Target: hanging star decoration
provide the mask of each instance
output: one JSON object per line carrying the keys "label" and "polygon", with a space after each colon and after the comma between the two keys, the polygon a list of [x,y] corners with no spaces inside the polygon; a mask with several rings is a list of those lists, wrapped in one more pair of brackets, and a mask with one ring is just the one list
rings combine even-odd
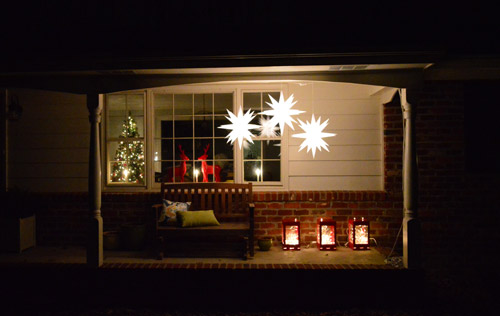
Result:
{"label": "hanging star decoration", "polygon": [[248,150],[250,147],[250,145],[248,141],[244,140],[243,139],[243,143],[241,147],[240,146],[240,150],[242,147],[244,150]]}
{"label": "hanging star decoration", "polygon": [[278,128],[271,119],[266,118],[262,115],[259,120],[259,124],[260,124],[259,128],[260,132],[260,136],[271,138],[276,137]]}
{"label": "hanging star decoration", "polygon": [[238,140],[239,147],[242,148],[243,142],[245,140],[253,144],[252,136],[254,136],[250,131],[250,129],[256,129],[260,126],[255,124],[249,124],[255,117],[250,109],[244,115],[241,107],[240,107],[237,115],[234,115],[231,111],[227,110],[229,117],[227,115],[226,118],[233,124],[229,124],[218,126],[222,129],[232,130],[226,137],[231,144],[233,144],[235,140]]}
{"label": "hanging star decoration", "polygon": [[271,122],[275,125],[279,124],[280,131],[282,135],[285,124],[294,130],[292,122],[296,122],[292,117],[292,115],[297,115],[305,112],[298,110],[292,108],[297,101],[293,102],[293,94],[285,101],[282,91],[280,94],[279,102],[269,95],[271,102],[272,103],[266,102],[270,107],[271,105],[272,110],[267,110],[260,113],[261,114],[272,116]]}
{"label": "hanging star decoration", "polygon": [[317,148],[320,152],[322,148],[328,151],[328,144],[322,138],[328,137],[332,137],[337,134],[331,133],[327,133],[323,132],[324,128],[328,125],[328,119],[321,124],[321,116],[316,121],[313,113],[312,115],[311,122],[307,121],[305,123],[298,119],[299,125],[304,131],[304,133],[296,134],[292,135],[292,137],[303,138],[304,140],[300,146],[299,151],[307,147],[307,152],[312,151],[313,157],[314,159],[316,150]]}

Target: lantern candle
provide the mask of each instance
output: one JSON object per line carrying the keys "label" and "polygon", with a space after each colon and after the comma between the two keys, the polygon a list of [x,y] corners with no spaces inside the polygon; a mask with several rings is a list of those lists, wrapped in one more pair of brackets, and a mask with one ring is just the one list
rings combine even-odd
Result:
{"label": "lantern candle", "polygon": [[366,250],[370,249],[369,246],[369,221],[363,218],[357,221],[355,217],[354,219],[349,220],[348,227],[349,247],[354,250]]}
{"label": "lantern candle", "polygon": [[300,250],[300,222],[295,218],[294,220],[288,219],[284,219],[282,222],[282,238],[283,250]]}
{"label": "lantern candle", "polygon": [[336,221],[332,219],[326,219],[320,218],[317,222],[317,245],[319,250],[336,250]]}

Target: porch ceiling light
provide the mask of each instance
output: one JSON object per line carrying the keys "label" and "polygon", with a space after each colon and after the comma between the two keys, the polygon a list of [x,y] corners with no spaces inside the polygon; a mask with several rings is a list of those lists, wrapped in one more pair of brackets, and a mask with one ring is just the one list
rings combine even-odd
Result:
{"label": "porch ceiling light", "polygon": [[227,110],[229,117],[227,115],[226,118],[233,124],[228,124],[219,126],[218,128],[232,130],[226,137],[231,144],[233,144],[235,140],[238,140],[239,147],[241,150],[244,140],[253,143],[252,136],[255,136],[248,130],[259,128],[259,125],[249,123],[256,117],[250,109],[244,115],[241,106],[236,117],[231,111]]}
{"label": "porch ceiling light", "polygon": [[271,105],[272,110],[267,110],[260,113],[261,114],[272,116],[271,122],[275,125],[278,124],[280,129],[281,135],[283,135],[283,129],[285,124],[289,126],[293,131],[294,129],[292,122],[296,122],[292,117],[292,115],[297,115],[305,112],[300,110],[292,109],[293,105],[298,101],[293,102],[293,94],[286,100],[284,100],[283,94],[284,93],[280,92],[279,102],[277,101],[269,95],[269,99],[270,97],[272,103],[266,102],[270,107]]}
{"label": "porch ceiling light", "polygon": [[336,135],[335,133],[328,133],[322,132],[328,123],[328,119],[321,124],[321,116],[316,121],[313,113],[312,115],[311,122],[307,121],[305,123],[298,119],[299,125],[304,131],[304,133],[295,134],[291,137],[301,138],[305,139],[300,146],[299,151],[307,147],[307,153],[312,149],[313,159],[315,156],[316,149],[321,150],[322,148],[328,151],[328,144],[322,138],[328,137],[332,137]]}

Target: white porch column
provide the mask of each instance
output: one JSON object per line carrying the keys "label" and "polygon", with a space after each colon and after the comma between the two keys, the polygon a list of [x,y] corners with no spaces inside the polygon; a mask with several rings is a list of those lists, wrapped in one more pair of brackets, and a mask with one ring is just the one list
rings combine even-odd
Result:
{"label": "white porch column", "polygon": [[103,241],[102,237],[103,229],[103,223],[101,215],[101,171],[100,148],[100,142],[99,125],[101,118],[102,106],[99,101],[99,96],[96,94],[87,94],[87,106],[89,111],[90,131],[89,169],[88,185],[89,195],[89,218],[87,232],[87,265],[90,267],[100,267],[103,263]]}
{"label": "white porch column", "polygon": [[418,199],[418,174],[416,156],[415,123],[415,108],[407,100],[407,93],[406,89],[400,89],[400,99],[403,113],[404,123],[404,128],[403,135],[404,139],[403,158],[403,203],[404,207],[403,230],[403,260],[405,268],[414,269],[420,267],[420,221],[418,218],[418,209],[417,205]]}

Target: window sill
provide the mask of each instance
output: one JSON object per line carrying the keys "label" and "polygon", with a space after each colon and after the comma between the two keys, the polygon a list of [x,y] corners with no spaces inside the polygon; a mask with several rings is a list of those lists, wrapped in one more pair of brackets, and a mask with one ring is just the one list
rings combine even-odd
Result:
{"label": "window sill", "polygon": [[255,192],[276,191],[287,191],[288,188],[281,182],[251,182],[253,187],[253,191]]}
{"label": "window sill", "polygon": [[102,187],[102,191],[105,192],[119,192],[123,193],[132,192],[141,192],[154,191],[152,190],[148,190],[146,186],[142,186],[130,185],[126,184],[128,185],[105,185]]}

